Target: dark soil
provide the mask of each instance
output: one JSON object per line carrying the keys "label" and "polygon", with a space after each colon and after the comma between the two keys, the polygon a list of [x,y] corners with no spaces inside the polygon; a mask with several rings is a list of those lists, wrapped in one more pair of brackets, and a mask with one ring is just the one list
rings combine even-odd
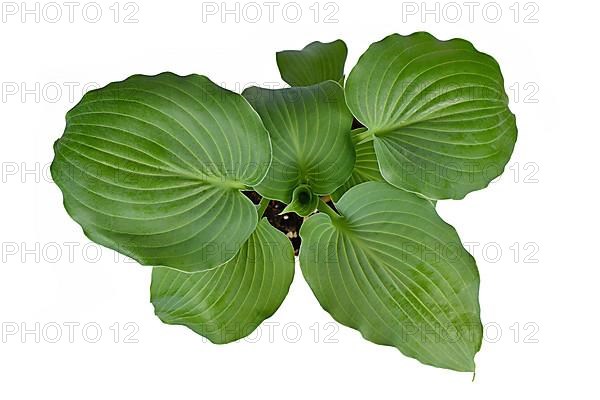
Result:
{"label": "dark soil", "polygon": [[[272,226],[284,233],[290,240],[294,249],[295,255],[297,255],[300,247],[301,240],[299,235],[299,231],[303,221],[303,218],[294,213],[288,213],[281,215],[278,214],[285,208],[285,204],[275,200],[271,200],[264,214]],[[253,203],[258,204],[262,198],[256,191],[246,191],[242,192],[253,201]]]}
{"label": "dark soil", "polygon": [[362,128],[365,126],[359,122],[356,118],[354,118],[352,124],[352,129]]}

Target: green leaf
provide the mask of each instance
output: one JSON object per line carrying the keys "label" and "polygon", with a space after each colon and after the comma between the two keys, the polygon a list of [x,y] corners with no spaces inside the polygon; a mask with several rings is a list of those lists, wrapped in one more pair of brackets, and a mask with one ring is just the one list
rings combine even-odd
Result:
{"label": "green leaf", "polygon": [[[350,178],[331,195],[332,199],[336,202],[350,188],[364,182],[371,181],[385,181],[381,175],[378,164],[372,141],[364,141],[355,144],[355,148],[356,158],[354,167]],[[353,137],[357,137],[360,133],[364,132],[364,129],[358,129],[353,131]]]}
{"label": "green leaf", "polygon": [[351,72],[346,83],[346,95],[349,108],[360,122],[367,127],[374,142],[374,147],[383,177],[397,187],[422,194],[431,199],[461,199],[468,193],[485,187],[502,172],[511,155],[517,136],[515,117],[510,111],[500,68],[493,58],[476,50],[469,42],[461,39],[441,41],[427,33],[419,32],[409,36],[391,35],[369,47]]}
{"label": "green leaf", "polygon": [[168,72],[155,76],[135,76],[88,93],[68,114],[65,132],[55,144],[55,158],[51,168],[53,178],[62,191],[65,207],[72,218],[80,224],[88,237],[96,242],[125,254],[146,265],[167,266],[190,272],[213,268],[231,259],[254,230],[258,220],[254,205],[239,190],[258,183],[263,179],[271,160],[270,140],[261,120],[242,96],[219,87],[203,76],[193,75],[181,77]]}
{"label": "green leaf", "polygon": [[355,156],[350,136],[352,117],[346,106],[342,88],[337,82],[327,81],[316,85],[273,90],[254,87],[246,89],[243,93],[261,117],[270,135],[273,148],[273,161],[265,179],[255,188],[262,196],[289,204],[294,190],[298,185],[308,185],[316,196],[329,194],[346,181],[352,172]]}
{"label": "green leaf", "polygon": [[290,242],[286,236],[271,226],[266,219],[262,219],[258,224],[256,229],[234,258],[217,269],[189,274],[162,267],[154,268],[152,273],[151,298],[156,314],[164,323],[186,326],[215,343],[228,343],[247,336],[263,321],[274,313],[279,307],[287,294],[294,275],[294,260],[293,249]]}
{"label": "green leaf", "polygon": [[300,216],[304,217],[308,216],[313,213],[316,209],[319,201],[319,197],[313,194],[309,186],[307,185],[300,185],[295,189],[293,193],[292,200],[285,208],[280,214],[294,212]]}
{"label": "green leaf", "polygon": [[379,344],[395,346],[403,353],[426,364],[461,371],[475,371],[474,356],[481,346],[482,328],[480,321],[478,300],[479,278],[474,258],[463,248],[456,231],[439,217],[430,202],[414,194],[397,189],[384,182],[367,182],[354,187],[344,194],[336,206],[342,216],[319,213],[306,220],[301,228],[302,245],[299,258],[303,274],[323,308],[341,323],[358,330],[366,339]]}
{"label": "green leaf", "polygon": [[347,48],[345,44],[342,40],[338,40],[329,43],[315,42],[311,43],[301,50],[289,50],[278,52],[276,56],[277,63],[283,80],[291,86],[308,86],[329,80],[333,80],[337,82],[342,83],[344,75],[344,67],[347,56]]}

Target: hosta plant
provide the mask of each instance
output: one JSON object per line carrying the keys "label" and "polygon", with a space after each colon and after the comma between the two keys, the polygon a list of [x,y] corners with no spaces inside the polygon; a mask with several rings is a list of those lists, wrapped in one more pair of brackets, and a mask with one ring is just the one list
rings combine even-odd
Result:
{"label": "hosta plant", "polygon": [[250,334],[261,322],[273,314],[284,300],[294,275],[293,230],[301,224],[299,262],[303,274],[322,307],[339,323],[358,330],[368,341],[397,347],[402,353],[430,365],[461,371],[475,371],[474,356],[481,346],[482,331],[478,298],[479,278],[474,258],[464,249],[455,230],[436,214],[436,200],[463,198],[468,193],[485,187],[503,171],[515,144],[517,131],[497,62],[462,39],[442,41],[424,32],[405,36],[393,34],[371,45],[346,77],[343,72],[348,48],[341,40],[330,43],[315,42],[298,51],[282,51],[276,57],[282,78],[290,87],[273,90],[253,86],[240,94],[228,91],[200,75],[179,76],[169,72],[153,76],[136,75],[88,93],[66,116],[66,130],[55,146],[52,177],[62,191],[65,208],[90,239],[153,267],[150,292],[156,314],[164,323],[184,325],[215,343],[231,342]]}

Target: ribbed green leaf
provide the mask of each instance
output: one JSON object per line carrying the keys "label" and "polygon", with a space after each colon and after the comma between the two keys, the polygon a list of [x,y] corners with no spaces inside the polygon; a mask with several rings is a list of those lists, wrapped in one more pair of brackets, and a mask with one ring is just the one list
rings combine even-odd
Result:
{"label": "ribbed green leaf", "polygon": [[469,192],[483,188],[502,172],[511,155],[517,136],[515,117],[510,111],[500,68],[493,58],[476,50],[470,43],[461,39],[441,41],[427,33],[420,32],[409,36],[391,35],[369,47],[350,74],[346,83],[346,95],[349,108],[360,122],[368,128],[373,137],[374,147],[383,177],[395,186],[435,199],[461,199]]}
{"label": "ribbed green leaf", "polygon": [[276,56],[277,63],[283,80],[291,86],[308,86],[328,80],[333,80],[341,84],[344,76],[344,68],[347,55],[347,48],[345,44],[341,39],[330,43],[314,42],[309,44],[301,50],[289,50],[278,52]]}
{"label": "ribbed green leaf", "polygon": [[273,161],[265,179],[255,188],[262,196],[290,203],[294,189],[301,184],[309,185],[313,193],[320,195],[329,194],[346,181],[352,172],[355,156],[350,137],[352,117],[346,106],[343,91],[340,85],[332,81],[327,81],[316,85],[273,90],[254,87],[246,89],[243,94],[258,112],[270,134],[273,150]]}
{"label": "ribbed green leaf", "polygon": [[171,324],[184,325],[215,343],[228,343],[247,336],[264,320],[272,315],[279,307],[287,294],[294,275],[294,257],[292,245],[285,235],[271,226],[266,219],[262,219],[258,224],[256,229],[234,258],[218,268],[208,271],[189,274],[162,267],[154,268],[152,273],[151,298],[156,314],[164,323]]}
{"label": "ribbed green leaf", "polygon": [[[372,141],[366,141],[355,144],[355,148],[356,158],[354,167],[350,178],[332,194],[332,198],[335,202],[350,188],[364,182],[371,181],[384,181],[384,180],[380,173],[378,164]],[[363,131],[360,129],[353,132],[355,137]]]}
{"label": "ribbed green leaf", "polygon": [[256,210],[251,201],[239,191],[247,185],[255,185],[263,179],[271,160],[269,137],[259,117],[242,96],[219,87],[205,77],[194,75],[183,77],[168,73],[155,76],[135,76],[88,93],[68,114],[65,132],[55,144],[55,158],[51,168],[53,178],[62,191],[65,207],[74,220],[82,226],[87,236],[96,242],[126,254],[143,264],[168,266],[186,271],[198,271],[213,268],[232,258],[257,225]]}
{"label": "ribbed green leaf", "polygon": [[349,189],[335,206],[343,217],[333,218],[323,213],[315,214],[303,223],[300,233],[303,242],[300,254],[300,262],[303,274],[323,308],[342,324],[359,330],[365,338],[376,343],[395,346],[403,353],[426,364],[462,371],[474,371],[474,355],[479,350],[482,336],[478,300],[479,278],[474,258],[463,248],[456,231],[439,217],[430,202],[411,193],[397,189],[384,182],[366,182]]}

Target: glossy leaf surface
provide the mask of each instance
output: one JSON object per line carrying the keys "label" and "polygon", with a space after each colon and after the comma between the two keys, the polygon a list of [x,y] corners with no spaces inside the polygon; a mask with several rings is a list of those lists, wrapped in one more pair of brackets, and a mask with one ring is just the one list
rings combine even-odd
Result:
{"label": "glossy leaf surface", "polygon": [[264,320],[272,315],[279,307],[287,294],[294,275],[294,256],[291,244],[285,235],[274,228],[263,218],[259,223],[255,231],[233,259],[216,269],[189,274],[162,267],[154,268],[152,273],[151,300],[155,308],[156,315],[167,324],[184,325],[215,343],[228,343],[249,335]]}
{"label": "glossy leaf surface", "polygon": [[517,136],[515,118],[508,107],[508,98],[504,90],[504,81],[498,65],[493,58],[476,50],[471,43],[461,39],[441,41],[427,33],[419,32],[409,36],[393,35],[371,45],[348,76],[345,89],[348,105],[356,118],[371,131],[377,157],[383,177],[393,185],[406,190],[419,193],[430,199],[461,199],[468,193],[485,187],[502,172],[511,155]]}
{"label": "glossy leaf surface", "polygon": [[340,323],[359,330],[366,339],[379,344],[395,346],[403,353],[426,364],[462,371],[475,371],[474,356],[481,344],[481,328],[478,299],[479,277],[474,259],[463,247],[456,231],[439,217],[430,202],[411,193],[395,188],[385,182],[366,182],[349,189],[335,205],[343,217],[332,217],[323,213],[315,214],[303,223],[300,233],[303,241],[300,253],[300,262],[303,274],[321,305]]}
{"label": "glossy leaf surface", "polygon": [[[332,194],[333,201],[337,201],[350,188],[364,182],[373,181],[384,181],[379,170],[379,166],[377,160],[372,140],[355,143],[355,152],[356,156],[355,163],[351,176],[347,181]],[[362,130],[358,130],[352,134],[356,137]]]}
{"label": "glossy leaf surface", "polygon": [[253,231],[257,223],[256,211],[251,201],[239,191],[247,185],[255,185],[263,179],[271,160],[270,140],[261,120],[242,96],[219,87],[203,76],[193,75],[182,77],[169,73],[154,76],[135,76],[88,93],[68,114],[65,132],[55,144],[55,158],[51,168],[53,178],[62,191],[66,210],[83,228],[87,236],[94,241],[123,253],[146,265],[167,266],[186,271],[198,271],[213,268],[232,258]]}

